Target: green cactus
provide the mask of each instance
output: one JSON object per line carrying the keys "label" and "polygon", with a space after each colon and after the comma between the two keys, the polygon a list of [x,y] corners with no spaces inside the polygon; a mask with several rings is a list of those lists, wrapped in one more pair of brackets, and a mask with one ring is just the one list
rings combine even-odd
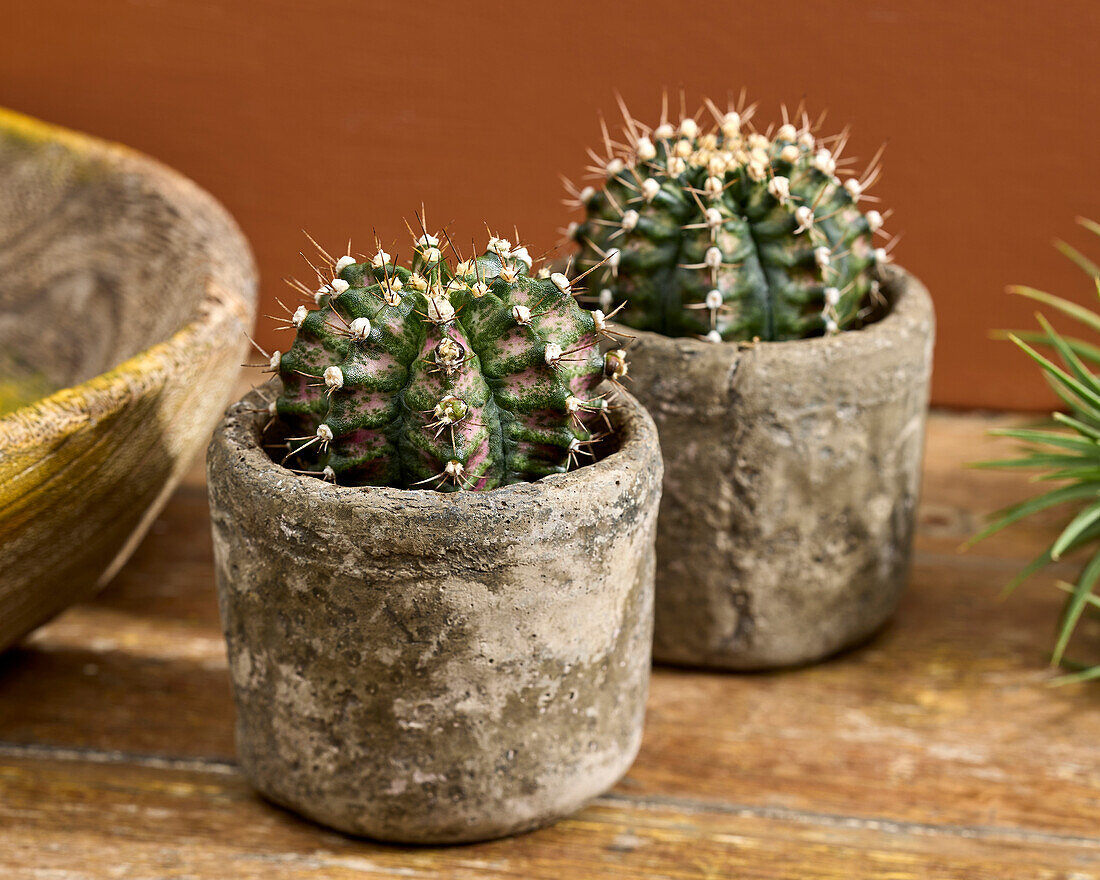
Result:
{"label": "green cactus", "polygon": [[408,268],[396,264],[384,250],[362,264],[349,255],[335,260],[322,251],[327,271],[317,270],[321,286],[315,293],[300,285],[318,307],[300,306],[286,322],[297,331],[289,352],[271,354],[270,367],[282,379],[282,392],[271,407],[272,425],[286,444],[284,464],[344,485],[486,490],[569,470],[610,427],[608,395],[595,387],[606,378],[615,383],[627,373],[621,350],[601,356],[599,338],[607,332],[602,317],[577,306],[568,277],[543,269],[534,277],[527,249],[493,237],[485,255],[450,267],[439,237],[425,233],[415,241],[415,256]]}
{"label": "green cactus", "polygon": [[819,139],[804,116],[801,126],[788,122],[763,134],[751,129],[752,110],[721,112],[707,101],[715,126],[704,133],[694,117],[685,116],[676,128],[667,121],[667,101],[660,125],[652,129],[637,121],[623,108],[627,146],[613,144],[605,129],[606,155],[591,153],[602,188],[570,189],[586,217],[570,231],[580,246],[579,267],[601,265],[590,282],[605,313],[629,302],[624,324],[672,336],[699,336],[713,341],[790,340],[858,327],[877,288],[876,268],[888,259],[885,249],[876,249],[871,240],[883,223],[879,211],[862,212],[857,205],[877,174],[877,156],[863,180],[836,176],[845,139]]}

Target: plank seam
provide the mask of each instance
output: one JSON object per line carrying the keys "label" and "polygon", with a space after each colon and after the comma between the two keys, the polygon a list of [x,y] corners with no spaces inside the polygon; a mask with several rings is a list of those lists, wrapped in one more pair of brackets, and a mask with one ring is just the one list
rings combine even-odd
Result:
{"label": "plank seam", "polygon": [[598,801],[627,803],[642,809],[676,810],[687,813],[717,813],[749,818],[757,818],[837,828],[878,831],[893,834],[958,837],[970,839],[1095,848],[1100,850],[1100,838],[1062,834],[1009,826],[966,825],[925,823],[879,817],[860,817],[783,807],[756,806],[673,796],[656,795],[642,796],[610,792],[600,797]]}
{"label": "plank seam", "polygon": [[[645,810],[672,810],[688,813],[713,813],[829,827],[921,836],[941,836],[983,840],[997,840],[1034,844],[1081,847],[1100,849],[1100,838],[1063,834],[1005,826],[938,824],[899,820],[882,817],[862,817],[775,806],[755,806],[702,799],[660,795],[639,795],[611,792],[596,799],[595,803],[622,804]],[[231,760],[198,757],[187,758],[158,754],[0,742],[0,757],[111,764],[123,764],[145,768],[214,773],[225,776],[240,776],[239,766]]]}

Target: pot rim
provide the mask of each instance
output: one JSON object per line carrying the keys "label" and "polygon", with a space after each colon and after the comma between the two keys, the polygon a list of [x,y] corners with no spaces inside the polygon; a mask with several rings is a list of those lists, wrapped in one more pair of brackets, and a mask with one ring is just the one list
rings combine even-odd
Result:
{"label": "pot rim", "polygon": [[[291,489],[301,503],[326,505],[344,503],[375,507],[414,502],[417,508],[430,514],[432,509],[450,514],[497,508],[503,503],[538,503],[540,496],[571,490],[579,490],[601,477],[627,486],[626,477],[633,471],[642,468],[657,472],[656,486],[660,486],[663,466],[656,427],[650,415],[634,396],[620,389],[616,391],[621,407],[609,413],[617,432],[618,447],[607,456],[566,473],[549,475],[533,482],[522,482],[485,491],[438,492],[432,489],[404,489],[391,487],[344,486],[296,473],[274,461],[261,446],[261,426],[267,419],[267,400],[261,392],[272,387],[277,380],[272,379],[264,386],[254,389],[227,409],[212,438],[210,448],[223,445],[241,482],[270,485],[285,480],[279,489]],[[208,463],[213,459],[208,451]]]}
{"label": "pot rim", "polygon": [[883,270],[883,287],[889,307],[882,317],[859,329],[840,332],[832,336],[822,336],[780,341],[762,341],[749,345],[743,342],[727,341],[716,343],[688,336],[674,337],[654,331],[641,330],[622,325],[625,330],[651,344],[661,344],[681,347],[689,353],[710,353],[733,350],[777,354],[819,357],[839,347],[851,349],[864,345],[880,348],[884,337],[893,337],[921,323],[934,324],[933,303],[925,285],[915,276],[899,265],[887,265]]}

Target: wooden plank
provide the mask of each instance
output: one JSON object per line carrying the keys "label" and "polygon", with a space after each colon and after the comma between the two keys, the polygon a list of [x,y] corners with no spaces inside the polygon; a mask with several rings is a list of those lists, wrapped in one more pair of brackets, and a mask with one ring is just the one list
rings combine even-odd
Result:
{"label": "wooden plank", "polygon": [[[750,676],[720,675],[665,669],[654,672],[644,750],[622,789],[643,794],[703,795],[740,802],[902,818],[922,822],[993,823],[1088,833],[1100,825],[1100,725],[1089,686],[1051,690],[1043,663],[1061,598],[1040,584],[1007,603],[997,600],[1001,572],[963,571],[923,562],[896,621],[874,643],[810,670]],[[29,648],[8,658],[0,678],[0,740],[187,756],[232,758],[232,708],[224,671],[224,655],[216,629],[163,624],[150,633],[146,619],[92,606],[67,616]]]}
{"label": "wooden plank", "polygon": [[[986,417],[935,416],[931,422],[924,509],[913,581],[895,621],[871,644],[810,669],[759,675],[719,675],[666,669],[654,671],[645,743],[635,767],[611,796],[576,820],[535,837],[604,853],[623,826],[649,842],[641,850],[659,854],[651,867],[619,854],[632,873],[591,873],[587,876],[705,876],[671,855],[676,847],[737,868],[714,876],[839,876],[844,858],[862,867],[855,875],[928,876],[1038,876],[1057,863],[1067,876],[1091,861],[1100,822],[1100,724],[1092,686],[1051,689],[1044,664],[1062,597],[1041,578],[1007,602],[996,597],[1022,556],[1009,538],[957,556],[957,535],[942,533],[1028,489],[1023,476],[960,471],[959,463],[986,453]],[[203,815],[232,799],[252,805],[236,816],[238,836],[263,839],[264,827],[291,819],[250,799],[232,767],[232,708],[213,592],[204,490],[197,474],[181,489],[119,580],[95,601],[71,610],[0,661],[0,737],[24,776],[0,775],[0,801],[12,804],[12,787],[27,774],[60,789],[70,773],[68,794],[26,792],[19,810],[45,810],[35,798],[85,803],[100,797],[95,769],[109,760],[116,774],[139,773],[140,787],[177,770],[154,756],[195,760],[185,771],[213,775],[229,786],[190,819],[205,828]],[[76,831],[71,852],[41,866],[80,877],[78,852],[125,852],[137,876],[208,876],[235,851],[228,841],[218,856],[183,856],[184,844],[150,843],[137,833],[121,841],[91,827]],[[238,876],[270,867],[274,876],[339,876],[340,865],[304,855],[343,839],[294,822],[283,862],[263,862],[245,846]],[[498,875],[548,877],[555,855],[515,843]],[[1053,519],[1022,530],[1016,541],[1038,543],[1058,525]],[[926,516],[931,504],[957,512],[948,527]],[[13,847],[32,847],[38,830],[20,825]],[[52,753],[32,750],[56,747],[93,750],[61,761]],[[1100,645],[1100,626],[1089,621],[1078,642]],[[155,861],[165,852],[176,853],[177,874]],[[997,839],[998,845],[971,850],[972,842]],[[399,869],[383,859],[375,874]]]}
{"label": "wooden plank", "polygon": [[675,878],[794,878],[809,880],[887,877],[899,880],[938,878],[982,878],[1093,877],[1100,868],[1100,841],[1072,835],[1013,831],[983,826],[961,827],[855,820],[841,816],[676,798],[648,799],[625,795],[603,798],[578,815],[547,829],[512,839],[468,846],[433,849],[383,846],[330,833],[260,802],[230,766],[89,760],[82,755],[19,756],[0,753],[0,825],[4,834],[0,862],[5,877],[65,880],[106,877],[206,880],[393,877],[422,878],[523,878],[527,880]]}
{"label": "wooden plank", "polygon": [[[1040,417],[1008,414],[982,414],[961,416],[957,414],[933,413],[929,417],[927,447],[916,545],[918,549],[956,555],[961,545],[987,524],[990,513],[1035,494],[1038,487],[1029,481],[1030,473],[972,469],[967,466],[977,461],[1013,457],[1021,447],[1017,442],[1007,438],[990,436],[988,432],[996,428],[1036,426]],[[978,544],[962,557],[961,564],[971,557],[989,557],[1013,562],[1031,559],[1049,545],[1066,521],[1065,508],[1054,508],[1027,519],[1026,525],[1010,528]],[[1074,566],[1061,566],[1062,571],[1072,571]]]}

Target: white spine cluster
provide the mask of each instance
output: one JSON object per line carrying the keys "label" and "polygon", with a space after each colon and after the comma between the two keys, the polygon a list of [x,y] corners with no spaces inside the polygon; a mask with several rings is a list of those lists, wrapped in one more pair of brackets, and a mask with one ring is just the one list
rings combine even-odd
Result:
{"label": "white spine cluster", "polygon": [[369,336],[372,328],[370,320],[365,317],[359,317],[352,320],[349,326],[349,335],[353,340],[360,341],[366,340]]}
{"label": "white spine cluster", "polygon": [[336,366],[328,366],[323,373],[323,380],[329,391],[337,390],[343,387],[344,383],[344,375],[340,367]]}
{"label": "white spine cluster", "polygon": [[797,131],[794,125],[785,122],[778,130],[776,136],[776,140],[781,141],[788,141],[792,142],[796,140],[797,136]]}
{"label": "white spine cluster", "polygon": [[790,182],[788,178],[781,176],[775,176],[768,182],[768,192],[782,204],[786,204],[791,199],[790,188]]}
{"label": "white spine cluster", "polygon": [[441,294],[428,297],[428,307],[427,316],[430,321],[435,324],[445,324],[454,319],[455,315],[454,307],[446,297]]}

